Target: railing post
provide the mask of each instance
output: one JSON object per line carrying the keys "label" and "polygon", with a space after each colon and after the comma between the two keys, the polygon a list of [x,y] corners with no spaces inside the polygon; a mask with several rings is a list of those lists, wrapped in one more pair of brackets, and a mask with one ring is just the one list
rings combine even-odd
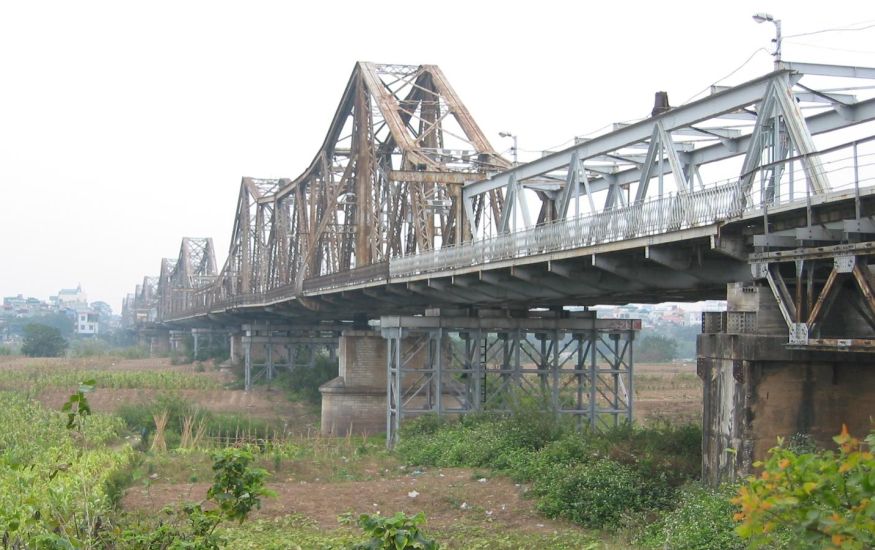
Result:
{"label": "railing post", "polygon": [[859,173],[858,150],[858,143],[856,140],[853,144],[853,158],[854,180],[855,213],[855,218],[858,223],[860,221],[861,213],[861,209],[859,189]]}

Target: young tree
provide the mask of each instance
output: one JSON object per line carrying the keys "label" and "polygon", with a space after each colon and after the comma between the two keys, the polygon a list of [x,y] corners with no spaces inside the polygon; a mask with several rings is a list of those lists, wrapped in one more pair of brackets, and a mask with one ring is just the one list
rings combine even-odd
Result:
{"label": "young tree", "polygon": [[646,336],[641,340],[637,347],[637,360],[645,362],[665,362],[670,361],[675,358],[677,350],[677,343],[672,339],[658,334]]}
{"label": "young tree", "polygon": [[59,330],[56,328],[41,324],[32,323],[24,326],[24,342],[21,349],[22,353],[31,357],[57,357],[63,355],[68,345],[67,341],[63,338]]}

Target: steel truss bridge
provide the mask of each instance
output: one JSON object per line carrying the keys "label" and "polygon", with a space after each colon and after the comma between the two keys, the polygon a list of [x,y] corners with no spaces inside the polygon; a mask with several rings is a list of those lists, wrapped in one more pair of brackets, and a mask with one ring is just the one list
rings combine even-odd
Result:
{"label": "steel truss bridge", "polygon": [[[147,277],[123,303],[128,326],[162,326],[179,328],[236,327],[259,322],[290,326],[421,314],[429,309],[524,311],[612,303],[682,301],[725,297],[727,283],[760,281],[773,291],[787,325],[788,346],[849,350],[875,348],[875,301],[868,263],[875,233],[875,68],[782,62],[771,73],[734,87],[712,87],[710,95],[679,107],[657,106],[650,117],[631,124],[616,124],[611,131],[516,166],[498,154],[437,65],[408,66],[357,62],[320,148],[304,172],[292,179],[242,178],[234,214],[230,248],[220,270],[211,239],[184,238],[176,259],[161,259],[159,276]],[[844,292],[856,318],[853,331],[837,333],[826,320],[837,294]],[[389,367],[402,372],[400,344],[393,340]],[[444,329],[416,325],[413,332],[434,334]],[[492,344],[483,339],[481,349],[485,355]]]}

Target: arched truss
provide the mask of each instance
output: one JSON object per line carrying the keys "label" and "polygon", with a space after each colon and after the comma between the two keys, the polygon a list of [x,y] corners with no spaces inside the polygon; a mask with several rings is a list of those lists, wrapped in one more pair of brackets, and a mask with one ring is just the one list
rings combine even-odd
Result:
{"label": "arched truss", "polygon": [[[875,120],[875,68],[784,62],[769,74],[731,88],[713,87],[710,96],[678,107],[663,109],[634,124],[617,124],[612,131],[514,167],[495,152],[438,67],[356,63],[322,146],[306,170],[295,179],[242,179],[228,258],[217,276],[212,247],[185,238],[177,260],[163,260],[157,286],[158,318],[173,319],[173,312],[204,313],[216,302],[234,306],[276,302],[295,297],[305,309],[313,289],[369,280],[371,270],[385,278],[411,277],[525,255],[591,246],[689,227],[722,223],[749,210],[763,210],[847,187],[847,181],[859,182],[869,166],[857,166],[856,140],[852,156],[829,160],[831,138],[854,126]],[[320,279],[307,290],[304,280]]]}
{"label": "arched truss", "polygon": [[162,259],[157,286],[157,308],[159,320],[172,317],[174,313],[184,312],[198,304],[197,300],[202,294],[203,289],[209,288],[216,282],[217,276],[215,249],[211,238],[199,238],[183,237],[176,260],[168,258]]}
{"label": "arched truss", "polygon": [[[385,261],[394,256],[436,249],[469,239],[461,199],[462,185],[509,167],[508,162],[497,154],[437,66],[382,65],[360,62],[354,68],[324,142],[306,171],[293,180],[242,178],[229,256],[214,289],[219,298],[262,292],[289,285],[299,288],[305,278],[330,274]],[[486,209],[501,211],[501,191],[489,193],[471,208],[479,218]]]}
{"label": "arched truss", "polygon": [[137,285],[133,294],[128,294],[123,301],[121,317],[123,326],[130,328],[147,323],[155,321],[157,316],[158,284],[158,277],[144,276],[142,284]]}

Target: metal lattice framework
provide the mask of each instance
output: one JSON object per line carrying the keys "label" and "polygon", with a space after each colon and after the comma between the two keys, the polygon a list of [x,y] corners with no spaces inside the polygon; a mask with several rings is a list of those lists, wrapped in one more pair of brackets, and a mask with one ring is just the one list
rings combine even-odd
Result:
{"label": "metal lattice framework", "polygon": [[167,258],[162,259],[157,287],[158,301],[158,317],[163,320],[188,310],[197,305],[195,301],[198,291],[213,285],[217,277],[215,249],[211,238],[199,238],[183,237],[178,256],[175,260]]}
{"label": "metal lattice framework", "polygon": [[[785,62],[775,72],[732,88],[712,87],[712,95],[686,105],[669,109],[633,124],[616,124],[612,132],[590,139],[581,139],[576,145],[464,187],[465,207],[470,210],[484,194],[503,189],[507,202],[499,217],[482,221],[475,216],[467,217],[474,236],[487,237],[511,231],[521,222],[523,229],[585,215],[597,215],[643,204],[648,198],[660,200],[671,194],[685,196],[709,186],[704,182],[732,179],[740,185],[741,205],[750,207],[785,201],[806,187],[816,196],[832,189],[812,137],[875,119],[875,99],[865,96],[872,86],[860,86],[861,82],[875,80],[875,69]],[[804,174],[803,181],[789,182],[782,161],[798,155]],[[534,225],[531,212],[540,212]],[[540,199],[537,208],[528,203]],[[762,188],[753,189],[758,178]],[[710,177],[703,172],[711,167]]]}
{"label": "metal lattice framework", "polygon": [[[228,259],[214,281],[186,279],[188,261],[163,261],[158,286],[158,319],[193,317],[226,308],[266,306],[292,300],[305,309],[318,309],[324,289],[385,285],[387,299],[420,291],[418,285],[440,273],[452,278],[457,270],[482,269],[476,285],[489,284],[491,266],[569,250],[592,256],[599,246],[731,223],[781,207],[805,207],[801,201],[825,200],[875,179],[868,139],[854,140],[852,157],[834,147],[836,132],[875,120],[875,68],[783,62],[771,73],[732,88],[713,87],[709,96],[685,105],[659,110],[636,124],[617,124],[612,131],[515,167],[496,153],[438,67],[356,63],[321,148],[307,169],[295,179],[242,179]],[[648,250],[648,259],[673,267],[685,263],[676,257],[664,258]],[[560,292],[533,288],[533,305]],[[610,271],[609,258],[592,258],[592,266]],[[454,278],[444,282],[462,296]],[[857,215],[859,233],[869,225]],[[828,139],[817,146],[816,136]]]}
{"label": "metal lattice framework", "polygon": [[145,276],[143,280],[142,284],[136,286],[135,293],[127,295],[123,301],[122,312],[122,323],[125,328],[133,328],[148,323],[153,323],[157,319],[158,285],[158,277]]}
{"label": "metal lattice framework", "polygon": [[[469,237],[462,219],[461,185],[510,166],[496,153],[438,67],[357,63],[320,151],[303,174],[292,180],[242,179],[229,257],[213,290],[215,298],[262,292],[289,285],[298,290],[306,278],[343,272],[359,267],[387,261],[390,257],[426,251],[457,243]],[[495,208],[500,205],[501,191],[489,194]],[[479,212],[486,206],[485,200],[472,207]]]}
{"label": "metal lattice framework", "polygon": [[618,425],[633,419],[633,341],[641,320],[614,320],[596,319],[594,313],[540,312],[541,317],[382,317],[380,330],[387,341],[387,442],[396,442],[402,417],[426,413],[461,414],[486,410],[506,411],[523,395],[535,396],[549,403],[555,412],[576,417],[579,423],[594,428]]}
{"label": "metal lattice framework", "polygon": [[751,256],[752,270],[755,278],[764,280],[772,292],[780,313],[788,328],[790,346],[800,349],[818,349],[848,351],[875,351],[875,278],[870,267],[875,248],[875,242],[868,242],[758,253]]}

